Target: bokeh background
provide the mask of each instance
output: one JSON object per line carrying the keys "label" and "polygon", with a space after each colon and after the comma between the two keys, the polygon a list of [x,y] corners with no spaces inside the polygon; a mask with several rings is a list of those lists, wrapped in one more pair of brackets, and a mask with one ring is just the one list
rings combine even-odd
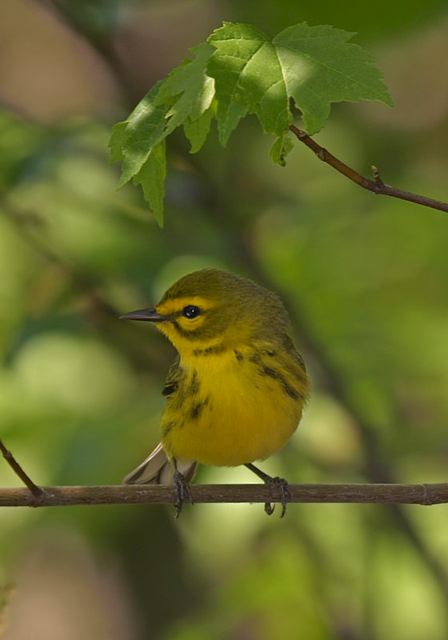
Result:
{"label": "bokeh background", "polygon": [[[297,145],[283,169],[271,164],[267,152],[271,143],[252,118],[242,123],[224,151],[213,135],[200,155],[191,156],[181,133],[170,141],[166,226],[159,230],[135,188],[116,191],[118,168],[109,164],[107,144],[112,124],[126,116],[146,90],[224,19],[249,21],[272,33],[299,20],[333,25],[360,33],[356,41],[374,52],[396,103],[394,110],[378,104],[337,105],[319,141],[365,174],[374,162],[388,183],[448,200],[448,11],[446,0],[365,1],[265,0],[74,1],[2,0],[0,10],[0,434],[36,482],[47,484],[116,484],[157,443],[162,382],[173,356],[172,348],[150,327],[117,321],[119,313],[151,304],[177,277],[198,267],[217,266],[246,275],[278,291],[291,311],[296,339],[311,370],[314,395],[299,430],[285,450],[264,464],[265,470],[297,482],[427,482],[448,480],[448,219],[445,214],[364,192],[321,163],[306,148]],[[293,505],[284,520],[266,517],[260,505],[195,505],[176,522],[170,508],[133,506],[2,510],[0,532],[0,625],[7,640],[259,640],[445,640],[448,636],[448,506]],[[203,468],[199,482],[247,482],[255,480],[246,470]],[[0,459],[0,486],[16,486],[18,481]]]}

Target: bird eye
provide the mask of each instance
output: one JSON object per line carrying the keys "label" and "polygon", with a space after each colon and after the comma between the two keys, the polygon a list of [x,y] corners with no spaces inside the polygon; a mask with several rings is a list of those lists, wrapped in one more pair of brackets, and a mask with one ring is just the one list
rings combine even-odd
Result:
{"label": "bird eye", "polygon": [[194,305],[188,305],[183,308],[183,315],[189,319],[193,319],[200,315],[200,308]]}

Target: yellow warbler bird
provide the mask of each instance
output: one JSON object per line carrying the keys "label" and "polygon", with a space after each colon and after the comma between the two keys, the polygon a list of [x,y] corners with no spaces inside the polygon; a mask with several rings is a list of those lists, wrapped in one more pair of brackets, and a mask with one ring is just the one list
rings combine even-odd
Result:
{"label": "yellow warbler bird", "polygon": [[[175,484],[177,498],[176,507],[179,514],[184,498],[189,497],[188,482],[192,479],[197,464],[224,466],[245,465],[267,483],[275,483],[280,489],[284,514],[288,495],[286,481],[280,478],[272,478],[254,465],[254,461],[266,458],[281,448],[297,428],[310,389],[304,363],[288,332],[289,318],[279,296],[245,278],[215,269],[204,269],[185,276],[171,286],[154,309],[144,309],[126,314],[121,318],[152,322],[172,343],[178,352],[178,358],[170,370],[163,391],[167,401],[161,423],[162,441],[138,467],[124,479],[128,483],[146,483]],[[264,506],[267,513],[272,513],[273,508],[269,503]]]}

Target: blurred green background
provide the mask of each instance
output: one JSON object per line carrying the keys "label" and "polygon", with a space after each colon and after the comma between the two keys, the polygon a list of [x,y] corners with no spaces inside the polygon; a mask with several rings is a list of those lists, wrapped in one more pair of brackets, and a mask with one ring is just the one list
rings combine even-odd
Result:
{"label": "blurred green background", "polygon": [[[223,20],[247,20],[272,33],[298,21],[328,24],[359,32],[356,41],[374,52],[397,105],[393,110],[378,104],[338,105],[318,141],[365,174],[375,162],[387,183],[448,200],[448,8],[445,0],[353,2],[273,0],[65,1],[12,0],[0,3],[0,409],[1,437],[38,484],[115,484],[157,444],[162,382],[174,354],[170,346],[150,327],[117,321],[119,313],[151,304],[178,276],[202,266],[217,266],[246,275],[278,291],[291,311],[296,338],[312,373],[313,397],[299,430],[285,450],[264,464],[266,471],[287,477],[291,482],[446,482],[448,455],[448,218],[439,212],[362,192],[297,144],[284,169],[272,165],[267,152],[271,143],[252,118],[242,123],[224,152],[213,136],[199,156],[191,156],[181,134],[171,141],[165,230],[158,229],[135,188],[116,191],[118,169],[109,164],[107,146],[111,125],[126,116],[143,93]],[[448,636],[448,508],[335,505],[293,505],[284,520],[266,517],[260,505],[196,505],[175,522],[172,509],[161,507],[101,507],[1,510],[0,625],[7,640],[253,640],[445,640]],[[203,468],[198,479],[204,482],[254,482],[247,470]],[[5,463],[0,465],[0,486],[16,486],[17,480]]]}

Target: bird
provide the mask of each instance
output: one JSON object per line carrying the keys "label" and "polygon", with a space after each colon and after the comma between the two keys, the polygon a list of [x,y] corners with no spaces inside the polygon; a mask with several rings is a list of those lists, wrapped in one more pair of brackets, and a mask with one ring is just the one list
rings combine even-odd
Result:
{"label": "bird", "polygon": [[[244,465],[266,483],[278,487],[284,517],[289,496],[287,480],[269,475],[253,463],[267,458],[282,448],[296,430],[309,395],[310,385],[304,361],[291,338],[289,316],[279,296],[266,288],[242,276],[214,268],[206,268],[185,275],[170,287],[155,306],[123,314],[121,319],[152,322],[171,342],[178,354],[168,373],[162,392],[167,401],[161,419],[161,441],[142,463],[123,480],[128,484],[166,484],[175,486],[176,496],[175,508],[177,517],[186,498],[191,502],[190,484],[198,464],[229,467]],[[264,509],[270,516],[275,508],[267,502]]]}

